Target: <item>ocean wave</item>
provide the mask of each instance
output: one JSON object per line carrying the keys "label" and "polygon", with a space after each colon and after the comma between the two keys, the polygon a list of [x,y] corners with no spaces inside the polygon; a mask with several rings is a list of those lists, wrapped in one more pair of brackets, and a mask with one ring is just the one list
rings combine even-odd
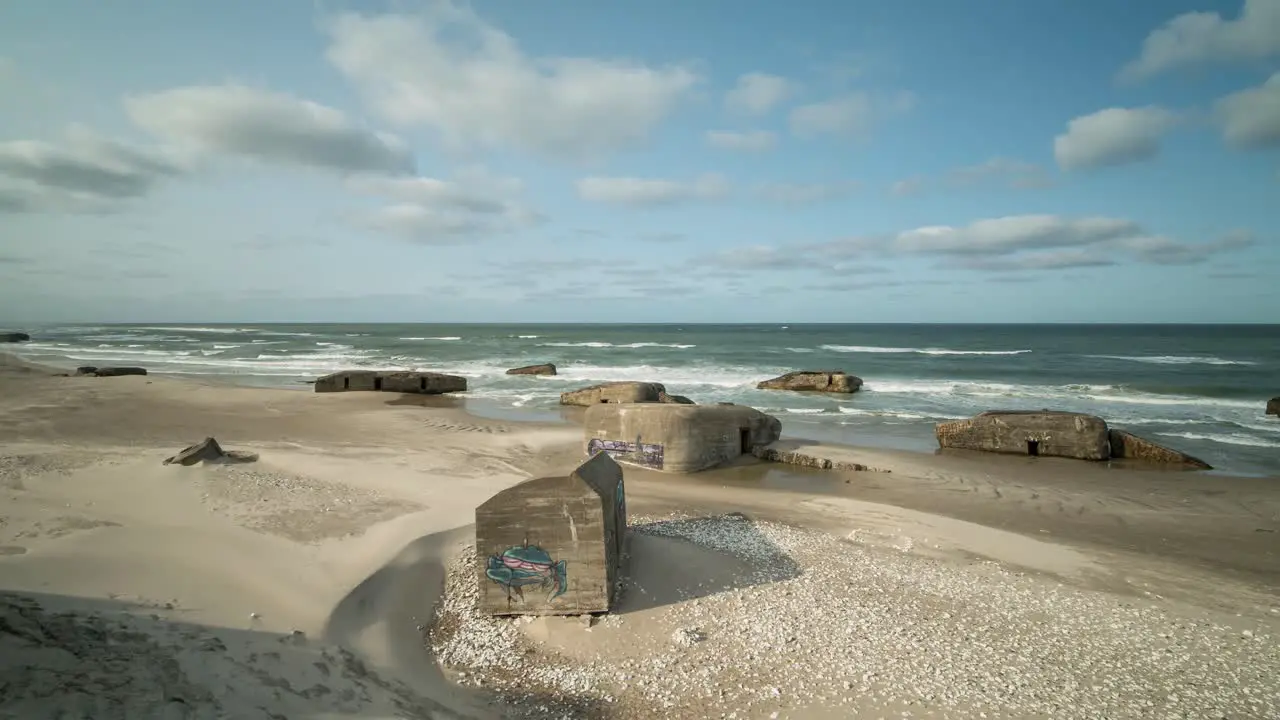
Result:
{"label": "ocean wave", "polygon": [[1214,356],[1134,356],[1112,355],[1089,355],[1085,357],[1130,361],[1152,364],[1170,365],[1200,364],[1225,366],[1232,365],[1252,366],[1258,363],[1251,361],[1224,359]]}
{"label": "ocean wave", "polygon": [[958,350],[943,348],[922,348],[867,346],[843,345],[821,345],[821,349],[834,352],[851,353],[900,354],[919,354],[940,356],[944,355],[1001,356],[1026,354],[1034,351],[1029,349],[1007,350]]}
{"label": "ocean wave", "polygon": [[1034,401],[1042,404],[1088,401],[1094,403],[1111,403],[1131,405],[1214,407],[1257,410],[1259,402],[1200,396],[1157,394],[1128,389],[1121,385],[1068,384],[1064,385],[1024,385],[984,381],[914,380],[885,380],[881,381],[867,381],[862,390],[872,393],[881,394],[933,395],[943,398],[1001,398]]}
{"label": "ocean wave", "polygon": [[815,352],[815,350],[811,348],[803,348],[789,347],[785,349],[791,353],[806,354]]}
{"label": "ocean wave", "polygon": [[538,347],[578,347],[602,349],[607,348],[629,349],[654,348],[688,349],[698,347],[693,344],[661,343],[649,342],[638,342],[622,344],[616,344],[608,342],[592,341],[584,342],[562,342],[540,343]]}
{"label": "ocean wave", "polygon": [[1228,434],[1220,433],[1178,432],[1174,433],[1155,433],[1167,437],[1175,437],[1185,439],[1207,441],[1233,445],[1256,447],[1280,448],[1280,441],[1276,441],[1255,437],[1240,433],[1232,433]]}

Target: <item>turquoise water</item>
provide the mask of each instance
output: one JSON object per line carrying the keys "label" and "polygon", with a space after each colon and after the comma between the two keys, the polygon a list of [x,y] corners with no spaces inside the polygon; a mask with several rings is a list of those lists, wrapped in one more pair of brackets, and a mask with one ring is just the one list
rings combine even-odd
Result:
{"label": "turquoise water", "polygon": [[[700,402],[734,401],[779,415],[787,434],[858,444],[926,450],[934,448],[933,423],[990,409],[1049,408],[1088,412],[1202,458],[1224,471],[1243,474],[1280,474],[1280,420],[1263,415],[1267,398],[1280,394],[1280,326],[748,325],[247,325],[64,326],[32,328],[33,342],[4,348],[36,361],[63,364],[136,364],[164,374],[228,377],[239,383],[306,389],[298,381],[343,368],[420,369],[467,375],[476,407],[537,417],[555,409],[560,391],[592,383],[613,380],[653,380]],[[863,377],[864,390],[850,397],[815,396],[754,390],[756,381],[796,369],[837,369]],[[553,378],[505,376],[508,367],[554,361],[562,374]]]}

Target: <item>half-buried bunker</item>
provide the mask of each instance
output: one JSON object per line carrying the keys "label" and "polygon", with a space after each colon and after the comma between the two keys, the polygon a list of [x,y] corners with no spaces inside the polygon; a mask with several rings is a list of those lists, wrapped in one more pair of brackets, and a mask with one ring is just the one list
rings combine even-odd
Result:
{"label": "half-buried bunker", "polygon": [[585,450],[589,456],[603,451],[622,463],[670,473],[690,473],[712,468],[751,452],[753,448],[777,441],[782,430],[779,419],[749,407],[731,404],[691,405],[640,403],[589,405],[585,415]]}

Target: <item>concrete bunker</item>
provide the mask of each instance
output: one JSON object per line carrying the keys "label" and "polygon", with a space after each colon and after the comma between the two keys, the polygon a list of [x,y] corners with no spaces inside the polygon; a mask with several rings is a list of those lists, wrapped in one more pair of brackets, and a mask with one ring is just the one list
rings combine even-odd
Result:
{"label": "concrete bunker", "polygon": [[691,473],[712,468],[751,452],[755,447],[767,445],[779,439],[782,425],[778,419],[747,406],[729,404],[695,405],[640,403],[598,404],[589,407],[584,418],[584,443],[587,454],[607,453],[619,462],[668,473]]}
{"label": "concrete bunker", "polygon": [[534,478],[501,491],[475,509],[477,574],[480,612],[490,615],[567,615],[606,612],[613,606],[621,578],[627,527],[626,501],[622,468],[606,453],[594,454],[567,476]]}
{"label": "concrete bunker", "polygon": [[1122,459],[1185,469],[1211,469],[1210,465],[1199,459],[1109,426],[1102,418],[1087,414],[1059,411],[1041,410],[1037,411],[987,411],[968,419],[939,423],[935,427],[935,433],[940,447],[1040,457],[1044,456],[1099,461]]}
{"label": "concrete bunker", "polygon": [[440,394],[454,392],[462,392],[468,390],[466,377],[432,372],[348,370],[330,374],[317,379],[314,384],[315,392],[369,391],[420,394]]}

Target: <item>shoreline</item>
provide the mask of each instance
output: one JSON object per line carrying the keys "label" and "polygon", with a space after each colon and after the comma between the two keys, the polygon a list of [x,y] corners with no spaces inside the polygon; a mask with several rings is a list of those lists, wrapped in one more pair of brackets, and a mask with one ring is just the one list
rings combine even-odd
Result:
{"label": "shoreline", "polygon": [[[814,442],[857,451],[892,451],[932,457],[968,454],[962,451],[940,449],[932,442],[910,436],[888,432],[870,434],[883,442],[853,443],[844,441],[840,432],[815,424],[804,423],[801,416],[783,416],[783,439]],[[581,412],[579,408],[564,406],[530,409],[510,407],[490,399],[468,397],[465,392],[422,397],[431,399],[422,401],[438,407],[450,407],[487,420],[524,423],[581,424]],[[312,381],[300,381],[294,385],[273,385],[238,382],[236,374],[193,374],[154,372],[147,376],[206,386],[261,390],[301,391],[313,394]],[[1280,479],[1280,474],[1224,470],[1217,467],[1204,471],[1176,471],[1113,460],[1088,464],[1106,468],[1140,472],[1169,473],[1188,472],[1222,478]],[[74,372],[76,366],[34,362],[0,349],[0,361],[18,362],[50,372]],[[420,402],[417,396],[406,395],[399,404],[412,404]],[[1001,457],[997,454],[978,453],[985,457]],[[801,425],[801,431],[795,432],[795,425]],[[1022,456],[1008,456],[1009,461]]]}

